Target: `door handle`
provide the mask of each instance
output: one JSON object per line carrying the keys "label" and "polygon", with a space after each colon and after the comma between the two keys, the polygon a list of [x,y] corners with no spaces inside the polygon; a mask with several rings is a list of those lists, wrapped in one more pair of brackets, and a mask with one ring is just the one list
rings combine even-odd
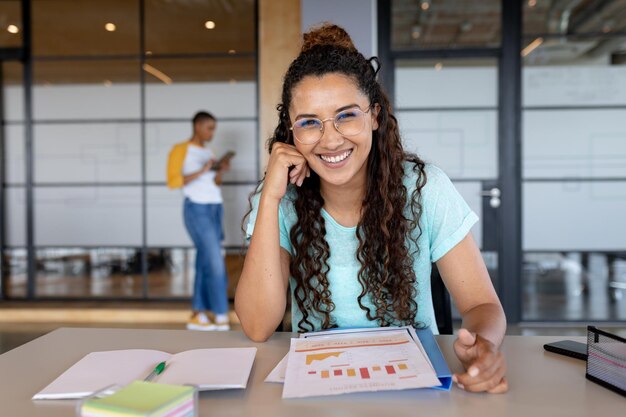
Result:
{"label": "door handle", "polygon": [[479,194],[484,197],[490,197],[489,203],[492,208],[498,208],[501,204],[501,192],[499,188],[495,187],[494,187],[489,190],[480,192],[482,193]]}

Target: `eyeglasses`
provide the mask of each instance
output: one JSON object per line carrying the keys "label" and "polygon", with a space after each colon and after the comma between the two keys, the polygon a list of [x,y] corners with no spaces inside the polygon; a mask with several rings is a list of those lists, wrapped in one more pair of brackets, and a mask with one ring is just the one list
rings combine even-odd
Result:
{"label": "eyeglasses", "polygon": [[293,130],[294,138],[304,145],[311,145],[317,143],[322,137],[324,133],[324,125],[326,121],[332,120],[335,128],[342,136],[354,136],[362,132],[365,126],[366,114],[371,110],[371,105],[366,111],[362,111],[360,108],[356,107],[341,111],[333,117],[321,120],[317,118],[303,118],[296,121],[289,130]]}

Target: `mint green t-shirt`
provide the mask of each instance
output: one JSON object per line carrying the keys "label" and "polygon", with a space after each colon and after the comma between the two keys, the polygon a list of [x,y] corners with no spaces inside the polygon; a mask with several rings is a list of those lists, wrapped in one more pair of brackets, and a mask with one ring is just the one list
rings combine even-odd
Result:
{"label": "mint green t-shirt", "polygon": [[[415,256],[413,267],[417,278],[416,284],[417,322],[422,323],[437,334],[437,330],[432,301],[430,282],[431,264],[442,257],[462,240],[478,220],[477,216],[469,207],[444,172],[435,166],[427,164],[425,169],[427,181],[421,191],[422,211],[420,222],[422,233],[418,240],[419,250]],[[356,227],[344,227],[337,222],[322,208],[326,229],[326,240],[330,248],[329,269],[327,276],[335,309],[330,315],[339,327],[378,327],[378,322],[368,320],[365,311],[360,308],[357,299],[361,292],[361,286],[357,279],[360,264],[356,256],[358,241],[356,234]],[[296,197],[295,187],[291,185],[279,205],[280,246],[293,255],[293,250],[289,236],[291,228],[298,221],[293,201]],[[411,196],[416,186],[417,176],[411,163],[405,163],[405,176],[403,182],[407,190],[407,195]],[[246,229],[248,239],[252,236],[260,197],[260,192],[252,200],[252,209]],[[292,291],[292,331],[298,331],[298,324],[302,317]],[[316,325],[316,330],[320,330],[321,318],[312,311],[308,319]],[[415,253],[415,243],[409,239],[409,253]],[[363,298],[362,303],[374,310],[371,300]],[[404,215],[412,215],[407,204]],[[295,288],[292,279],[290,288]]]}

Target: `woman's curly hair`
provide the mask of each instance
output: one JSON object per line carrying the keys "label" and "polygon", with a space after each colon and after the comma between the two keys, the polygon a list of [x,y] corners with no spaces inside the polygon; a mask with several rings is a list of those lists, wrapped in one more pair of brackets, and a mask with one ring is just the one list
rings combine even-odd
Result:
{"label": "woman's curly hair", "polygon": [[[358,278],[361,288],[358,303],[368,319],[377,321],[380,326],[399,325],[421,326],[417,323],[416,278],[413,266],[415,253],[411,253],[410,240],[416,244],[421,232],[419,221],[422,209],[420,197],[426,178],[423,161],[415,155],[403,152],[397,121],[391,111],[391,105],[376,77],[379,67],[377,58],[366,59],[354,46],[348,34],[339,26],[326,24],[305,34],[301,53],[291,64],[284,78],[281,103],[278,107],[279,123],[268,143],[270,153],[275,142],[294,143],[288,110],[291,103],[293,89],[307,76],[320,77],[332,73],[342,74],[350,78],[369,99],[371,107],[377,104],[381,107],[377,117],[379,128],[372,133],[372,146],[367,163],[367,180],[361,215],[356,231],[358,242],[357,258],[360,264]],[[312,315],[321,318],[321,329],[336,327],[332,314],[334,307],[328,278],[330,250],[325,238],[326,226],[321,211],[325,202],[320,192],[320,177],[314,172],[300,186],[296,187],[294,204],[298,220],[289,233],[294,252],[290,264],[290,273],[294,280],[293,294],[302,318],[297,325],[301,332],[316,330]],[[405,175],[405,161],[417,175],[415,190],[410,196],[402,181]],[[362,302],[368,297],[375,309],[368,307]]]}

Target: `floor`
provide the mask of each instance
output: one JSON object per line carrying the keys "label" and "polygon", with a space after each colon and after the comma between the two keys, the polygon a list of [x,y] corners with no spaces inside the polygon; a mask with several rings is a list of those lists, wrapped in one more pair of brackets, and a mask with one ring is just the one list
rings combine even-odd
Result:
{"label": "floor", "polygon": [[[37,251],[37,272],[35,290],[37,297],[44,298],[69,297],[78,299],[88,297],[126,299],[141,298],[144,284],[141,272],[141,260],[136,250],[128,249],[110,249],[47,249]],[[190,249],[170,249],[150,251],[147,258],[148,266],[147,285],[149,298],[185,298],[191,296],[193,287],[195,253]],[[3,291],[9,297],[15,299],[25,298],[27,291],[26,266],[26,250],[12,250],[4,260],[8,266]],[[229,278],[229,293],[232,298],[243,264],[243,257],[239,252],[225,255],[227,274]]]}

